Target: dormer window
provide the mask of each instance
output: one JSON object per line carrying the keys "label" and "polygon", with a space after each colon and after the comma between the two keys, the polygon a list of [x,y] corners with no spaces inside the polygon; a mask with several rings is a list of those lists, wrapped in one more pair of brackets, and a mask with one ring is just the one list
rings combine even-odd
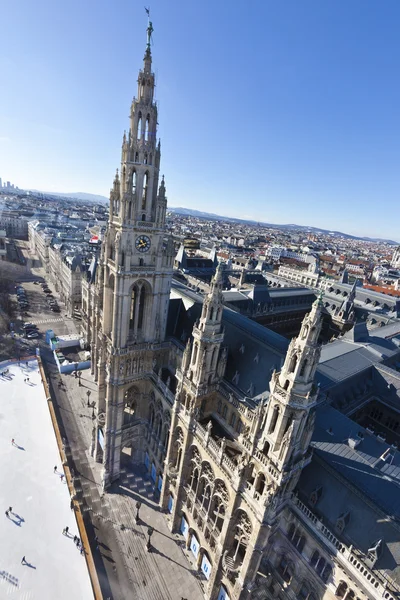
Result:
{"label": "dormer window", "polygon": [[342,513],[338,518],[336,522],[336,529],[339,534],[342,534],[345,528],[349,521],[350,517],[350,514],[347,510],[347,512]]}
{"label": "dormer window", "polygon": [[322,494],[322,487],[318,487],[318,488],[314,490],[311,494],[309,498],[309,502],[312,507],[315,507],[319,500]]}
{"label": "dormer window", "polygon": [[370,562],[371,566],[375,566],[381,555],[383,550],[383,540],[381,539],[374,542],[374,544],[368,549],[367,556],[369,562]]}

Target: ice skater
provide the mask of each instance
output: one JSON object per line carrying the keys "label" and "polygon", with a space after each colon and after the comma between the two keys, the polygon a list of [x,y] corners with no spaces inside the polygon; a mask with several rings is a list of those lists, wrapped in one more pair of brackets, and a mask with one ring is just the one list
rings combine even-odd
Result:
{"label": "ice skater", "polygon": [[60,477],[60,481],[63,482],[64,476],[64,474],[61,474]]}
{"label": "ice skater", "polygon": [[23,556],[21,562],[21,564],[27,564],[27,562],[25,558],[25,556]]}
{"label": "ice skater", "polygon": [[54,471],[52,472],[56,473],[57,471],[57,466],[54,466]]}
{"label": "ice skater", "polygon": [[15,441],[14,438],[12,438],[11,443],[13,445],[15,445]]}
{"label": "ice skater", "polygon": [[6,517],[9,518],[9,512],[7,509],[5,512]]}
{"label": "ice skater", "polygon": [[75,534],[73,540],[76,545],[77,538],[78,539],[76,535]]}
{"label": "ice skater", "polygon": [[9,514],[10,513],[14,512],[12,511],[12,507],[10,506],[8,510]]}

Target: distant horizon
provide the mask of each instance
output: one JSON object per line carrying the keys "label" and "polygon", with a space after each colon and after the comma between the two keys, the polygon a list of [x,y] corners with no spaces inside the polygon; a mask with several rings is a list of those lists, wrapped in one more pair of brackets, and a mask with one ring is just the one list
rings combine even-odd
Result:
{"label": "distant horizon", "polygon": [[[400,121],[398,117],[400,82],[398,76],[400,2],[393,0],[382,3],[286,0],[283,4],[253,0],[251,4],[234,0],[228,5],[205,0],[201,4],[154,0],[151,6],[153,69],[155,73],[159,123],[157,137],[161,139],[161,173],[165,173],[170,204],[257,221],[306,224],[316,222],[323,229],[342,230],[359,237],[397,238],[400,183]],[[26,189],[91,189],[94,194],[107,196],[120,163],[123,132],[128,129],[131,100],[137,93],[137,75],[142,66],[146,40],[147,17],[143,6],[124,0],[57,3],[42,0],[38,3],[22,0],[17,3],[4,3],[0,68],[5,89],[0,96],[0,166],[7,179]]]}
{"label": "distant horizon", "polygon": [[[194,208],[187,206],[173,206],[168,204],[166,209],[180,209],[191,210],[209,213],[218,217],[223,218],[239,219],[245,221],[252,221],[266,226],[271,225],[276,227],[283,226],[296,226],[323,230],[327,232],[337,232],[355,237],[360,239],[365,238],[370,238],[372,242],[376,239],[395,244],[400,244],[400,242],[390,238],[366,234],[367,235],[350,233],[344,230],[337,230],[308,223],[303,224],[294,222],[286,222],[276,223],[257,218],[241,217],[234,216],[227,214],[221,214]],[[101,194],[94,194],[90,192],[60,192],[40,190],[33,188],[19,188],[19,190],[36,192],[44,194],[69,197],[73,199],[73,195],[85,195],[104,199],[105,204],[109,202],[109,198]],[[198,217],[202,219],[207,217]]]}

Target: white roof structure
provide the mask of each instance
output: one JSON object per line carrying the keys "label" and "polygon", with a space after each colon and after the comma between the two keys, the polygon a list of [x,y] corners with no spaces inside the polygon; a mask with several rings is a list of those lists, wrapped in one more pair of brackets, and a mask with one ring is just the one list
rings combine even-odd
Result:
{"label": "white roof structure", "polygon": [[[66,482],[59,477],[63,472],[57,442],[36,359],[31,359],[26,367],[25,362],[0,363],[0,373],[9,368],[9,374],[0,378],[0,598],[27,600],[54,598],[58,600],[94,598],[85,558],[71,539],[61,532],[68,525],[70,534],[79,536],[74,512],[70,508],[70,495]],[[12,506],[12,513],[7,517],[4,512]],[[25,555],[26,565],[20,562]],[[28,376],[30,382],[23,382]],[[57,464],[57,473],[53,470]]]}

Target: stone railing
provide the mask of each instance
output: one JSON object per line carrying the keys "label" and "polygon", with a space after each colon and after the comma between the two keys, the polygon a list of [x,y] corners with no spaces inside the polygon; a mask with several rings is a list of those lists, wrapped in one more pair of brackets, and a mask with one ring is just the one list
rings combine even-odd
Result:
{"label": "stone railing", "polygon": [[388,583],[395,591],[396,598],[400,591],[400,587],[393,580],[385,579],[382,575],[372,571],[364,562],[359,553],[353,550],[352,546],[348,546],[340,541],[299,498],[293,495],[292,500],[295,511],[305,517],[307,522],[311,524],[314,531],[335,553],[336,549],[336,556],[339,562],[343,562],[344,566],[350,573],[356,571],[357,575],[354,577],[361,581],[367,588],[372,590],[373,597],[381,597],[387,600],[396,600],[388,590]]}
{"label": "stone railing", "polygon": [[229,478],[231,480],[237,468],[235,464],[225,453],[220,443],[212,439],[209,432],[196,421],[194,434],[195,436],[202,446],[210,454],[217,464],[219,464]]}

